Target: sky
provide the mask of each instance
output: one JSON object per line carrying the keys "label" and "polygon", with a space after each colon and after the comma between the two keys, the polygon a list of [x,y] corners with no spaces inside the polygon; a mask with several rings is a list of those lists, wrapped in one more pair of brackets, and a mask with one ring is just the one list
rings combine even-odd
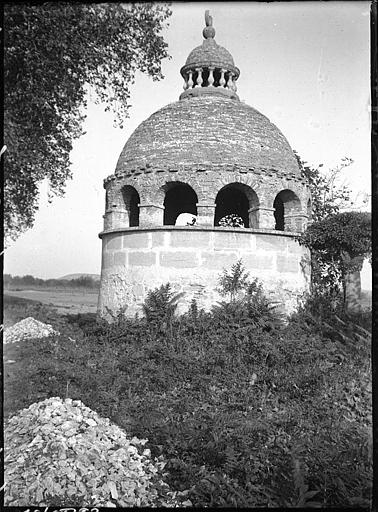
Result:
{"label": "sky", "polygon": [[[14,275],[30,274],[42,278],[56,278],[73,273],[101,273],[101,242],[97,234],[102,230],[105,205],[104,179],[114,172],[118,158],[126,141],[139,124],[160,108],[177,100],[183,89],[183,80],[179,72],[191,50],[203,42],[204,12],[209,9],[216,32],[215,41],[229,51],[241,73],[237,83],[239,99],[265,114],[281,131],[303,159],[313,165],[323,164],[325,170],[336,167],[343,157],[351,157],[355,163],[343,171],[344,181],[350,186],[358,200],[371,192],[370,136],[370,2],[359,1],[337,2],[183,2],[171,4],[173,13],[163,34],[172,58],[163,60],[162,68],[165,78],[157,83],[139,72],[131,89],[130,114],[122,129],[114,127],[112,114],[104,111],[104,105],[89,104],[84,129],[86,133],[75,141],[71,155],[73,178],[67,184],[65,196],[47,204],[47,183],[41,184],[39,206],[34,227],[25,233],[5,251],[4,272]],[[369,269],[362,273],[363,288],[370,285]]]}

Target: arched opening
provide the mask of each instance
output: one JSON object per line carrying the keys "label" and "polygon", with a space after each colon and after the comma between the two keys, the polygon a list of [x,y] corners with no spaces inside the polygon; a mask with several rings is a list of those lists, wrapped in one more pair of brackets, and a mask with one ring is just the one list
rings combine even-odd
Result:
{"label": "arched opening", "polygon": [[288,231],[296,231],[296,221],[295,216],[301,212],[301,205],[300,201],[298,197],[293,191],[289,190],[282,190],[276,197],[273,204],[274,209],[275,225],[275,230]]}
{"label": "arched opening", "polygon": [[122,195],[124,203],[128,216],[128,226],[131,227],[139,226],[139,207],[140,199],[139,195],[137,191],[134,187],[128,185],[122,188]]}
{"label": "arched opening", "polygon": [[105,212],[107,212],[108,211],[110,207],[109,194],[109,190],[107,189],[105,193]]}
{"label": "arched opening", "polygon": [[258,208],[259,201],[256,194],[249,186],[239,183],[233,183],[227,185],[220,190],[217,195],[215,201],[216,205],[214,221],[214,226],[219,226],[222,219],[231,215],[235,215],[242,219],[242,223],[244,227],[249,227],[258,228],[258,223],[257,218],[253,210]]}
{"label": "arched opening", "polygon": [[277,196],[274,201],[273,205],[274,209],[275,227],[276,230],[281,230],[283,231],[285,226],[284,213],[284,204],[282,200],[279,196]]}
{"label": "arched opening", "polygon": [[183,213],[189,213],[187,214],[197,215],[197,206],[198,200],[197,195],[193,189],[187,184],[180,182],[170,182],[165,185],[166,192],[164,202],[164,214],[163,225],[174,225],[178,216]]}

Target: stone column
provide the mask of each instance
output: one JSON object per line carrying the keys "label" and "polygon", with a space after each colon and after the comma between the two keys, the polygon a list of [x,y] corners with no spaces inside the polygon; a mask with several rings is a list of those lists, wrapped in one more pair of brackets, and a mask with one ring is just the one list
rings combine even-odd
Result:
{"label": "stone column", "polygon": [[103,215],[104,223],[104,230],[129,227],[129,212],[124,209],[114,209],[108,211]]}
{"label": "stone column", "polygon": [[343,285],[344,289],[345,310],[352,312],[358,312],[361,308],[361,304],[360,300],[361,296],[361,279],[360,272],[363,266],[364,256],[357,256],[353,257],[345,251],[341,251],[341,256],[346,272]]}
{"label": "stone column", "polygon": [[156,204],[139,204],[139,224],[141,227],[150,226],[163,226],[164,214],[164,206]]}
{"label": "stone column", "polygon": [[219,85],[222,87],[224,87],[226,83],[226,81],[224,75],[226,71],[226,70],[222,68],[221,71],[221,76],[219,81]]}
{"label": "stone column", "polygon": [[197,73],[197,78],[196,85],[199,87],[201,87],[203,82],[202,73],[203,70],[202,67],[201,68],[197,68],[195,69]]}
{"label": "stone column", "polygon": [[209,86],[213,86],[214,82],[214,78],[213,73],[214,71],[214,67],[209,67],[209,71],[208,84]]}
{"label": "stone column", "polygon": [[249,228],[259,228],[259,207],[253,207],[248,210],[249,222]]}
{"label": "stone column", "polygon": [[216,205],[212,203],[197,203],[197,220],[195,225],[202,226],[209,226],[213,227],[214,225],[215,211]]}
{"label": "stone column", "polygon": [[290,231],[303,232],[306,228],[308,219],[308,215],[307,214],[299,213],[292,213],[294,214],[290,214],[284,215],[284,223],[285,231]]}
{"label": "stone column", "polygon": [[256,209],[251,209],[253,210],[250,214],[250,223],[251,221],[251,215],[258,219],[258,228],[263,229],[268,229],[275,230],[275,225],[274,208],[260,207]]}

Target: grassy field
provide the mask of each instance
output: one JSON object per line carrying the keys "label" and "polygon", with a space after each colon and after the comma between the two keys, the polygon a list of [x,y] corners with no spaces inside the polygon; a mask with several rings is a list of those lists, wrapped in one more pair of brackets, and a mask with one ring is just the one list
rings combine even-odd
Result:
{"label": "grassy field", "polygon": [[5,301],[6,301],[8,297],[20,298],[37,302],[51,306],[60,314],[64,314],[68,313],[72,314],[85,313],[96,313],[98,296],[98,290],[88,289],[44,289],[7,290],[4,291]]}
{"label": "grassy field", "polygon": [[129,435],[147,439],[152,456],[163,457],[166,462],[167,480],[172,489],[186,492],[194,506],[273,507],[370,507],[372,468],[371,435],[371,377],[369,328],[372,315],[365,313],[353,318],[337,313],[320,318],[304,310],[286,325],[278,325],[266,309],[248,309],[223,305],[207,315],[193,307],[188,314],[176,319],[153,309],[148,320],[119,320],[111,326],[96,322],[95,314],[62,315],[49,306],[23,298],[5,296],[5,317],[8,325],[28,316],[52,325],[62,336],[4,346],[4,357],[15,362],[4,365],[4,414],[6,418],[32,403],[54,396],[82,400],[86,405],[123,428]]}

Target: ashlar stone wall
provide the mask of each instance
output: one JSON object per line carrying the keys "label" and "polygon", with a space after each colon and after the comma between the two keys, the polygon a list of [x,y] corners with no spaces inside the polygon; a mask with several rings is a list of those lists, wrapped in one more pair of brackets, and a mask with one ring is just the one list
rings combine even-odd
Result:
{"label": "ashlar stone wall", "polygon": [[142,305],[147,295],[148,291],[168,282],[172,285],[175,292],[185,292],[179,304],[179,312],[184,312],[194,297],[200,306],[209,310],[213,304],[222,298],[217,291],[219,275],[224,268],[229,269],[238,259],[242,260],[251,277],[257,277],[261,280],[270,299],[288,314],[296,308],[298,298],[308,286],[309,266],[309,258],[308,251],[297,243],[293,234],[275,231],[231,228],[193,227],[163,226],[165,227],[129,228],[104,232],[100,234],[103,244],[101,285],[98,308],[100,316],[111,319],[107,308],[115,313],[127,305],[126,315],[130,317],[142,312]]}

